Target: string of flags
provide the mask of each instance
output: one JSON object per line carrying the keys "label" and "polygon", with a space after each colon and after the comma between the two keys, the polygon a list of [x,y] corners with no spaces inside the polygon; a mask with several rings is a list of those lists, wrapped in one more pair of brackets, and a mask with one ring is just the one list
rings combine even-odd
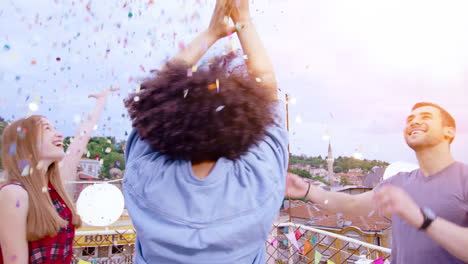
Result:
{"label": "string of flags", "polygon": [[[299,246],[298,241],[303,235],[298,229],[294,232],[288,232],[288,228],[283,228],[283,232],[287,238],[287,240],[283,240],[283,245],[288,246],[288,241],[301,253],[302,257],[306,258],[312,251],[314,247],[317,243],[317,237],[314,235],[304,241],[304,247],[302,250]],[[389,264],[389,260],[385,260],[381,257],[375,260],[366,259],[366,255],[361,255],[355,263],[358,264]],[[314,255],[314,264],[319,264],[323,256],[318,250],[315,250]],[[330,259],[325,263],[330,264],[336,264]],[[279,240],[275,239],[269,244],[274,245],[274,241],[275,242]]]}

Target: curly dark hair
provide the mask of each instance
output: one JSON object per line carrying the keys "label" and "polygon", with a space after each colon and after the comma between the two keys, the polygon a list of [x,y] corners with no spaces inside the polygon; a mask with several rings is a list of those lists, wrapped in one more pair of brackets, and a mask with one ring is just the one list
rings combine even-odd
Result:
{"label": "curly dark hair", "polygon": [[245,65],[234,65],[238,56],[232,55],[217,57],[207,66],[200,67],[196,72],[191,73],[191,66],[179,61],[166,64],[164,69],[142,83],[140,92],[131,94],[124,102],[128,110],[133,123],[140,137],[151,145],[154,151],[167,155],[174,159],[190,160],[195,163],[205,161],[213,161],[223,157],[233,160],[237,159],[252,146],[264,138],[266,127],[274,123],[274,116],[272,94],[271,89],[261,86],[257,80],[249,77]]}

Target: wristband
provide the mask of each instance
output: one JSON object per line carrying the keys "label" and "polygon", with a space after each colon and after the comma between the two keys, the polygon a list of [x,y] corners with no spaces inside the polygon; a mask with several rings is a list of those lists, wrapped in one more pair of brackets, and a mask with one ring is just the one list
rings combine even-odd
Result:
{"label": "wristband", "polygon": [[310,183],[309,181],[308,183],[308,188],[306,193],[303,199],[307,199],[307,197],[309,193],[311,184]]}

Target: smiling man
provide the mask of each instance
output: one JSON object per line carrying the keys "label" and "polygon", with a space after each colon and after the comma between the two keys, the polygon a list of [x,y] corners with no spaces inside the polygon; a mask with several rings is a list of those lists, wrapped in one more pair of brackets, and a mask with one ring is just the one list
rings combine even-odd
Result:
{"label": "smiling man", "polygon": [[418,160],[420,168],[411,172],[402,172],[386,180],[373,191],[357,195],[329,192],[320,189],[306,184],[300,177],[288,174],[287,195],[294,198],[303,198],[305,194],[308,199],[326,206],[332,211],[358,216],[371,214],[375,211],[392,219],[392,264],[419,263],[423,264],[442,263],[468,263],[468,165],[455,161],[450,151],[450,146],[455,137],[456,131],[455,120],[446,110],[436,104],[428,103],[417,103],[412,109],[411,114],[407,117],[404,132],[404,136],[408,146],[414,150]]}

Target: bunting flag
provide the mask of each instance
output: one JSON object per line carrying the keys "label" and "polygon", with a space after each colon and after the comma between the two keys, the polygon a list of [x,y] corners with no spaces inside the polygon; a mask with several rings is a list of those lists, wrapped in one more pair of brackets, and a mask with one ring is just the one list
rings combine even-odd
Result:
{"label": "bunting flag", "polygon": [[91,264],[91,263],[83,260],[79,260],[78,264]]}
{"label": "bunting flag", "polygon": [[294,233],[290,233],[286,234],[286,236],[291,242],[297,250],[300,250],[299,246],[297,242],[296,237]]}
{"label": "bunting flag", "polygon": [[315,250],[314,263],[315,264],[319,264],[322,257],[322,254],[320,252],[316,251]]}
{"label": "bunting flag", "polygon": [[381,257],[373,261],[374,264],[384,264],[384,259]]}
{"label": "bunting flag", "polygon": [[274,246],[274,242],[278,241],[279,240],[275,239],[269,243],[273,246]]}
{"label": "bunting flag", "polygon": [[283,232],[284,234],[288,234],[288,227],[283,227],[282,233]]}
{"label": "bunting flag", "polygon": [[327,264],[335,264],[333,261],[329,260],[327,260]]}
{"label": "bunting flag", "polygon": [[287,240],[283,240],[283,245],[287,246],[288,245],[288,241]]}
{"label": "bunting flag", "polygon": [[295,232],[296,241],[297,240],[299,240],[302,235],[302,232],[301,234],[300,230],[297,229]]}
{"label": "bunting flag", "polygon": [[317,239],[315,235],[311,237],[311,241],[313,245],[316,245],[317,243]]}
{"label": "bunting flag", "polygon": [[312,247],[311,242],[308,240],[307,239],[304,243],[304,246],[303,257],[306,257],[307,253],[308,255],[310,251],[311,253]]}

